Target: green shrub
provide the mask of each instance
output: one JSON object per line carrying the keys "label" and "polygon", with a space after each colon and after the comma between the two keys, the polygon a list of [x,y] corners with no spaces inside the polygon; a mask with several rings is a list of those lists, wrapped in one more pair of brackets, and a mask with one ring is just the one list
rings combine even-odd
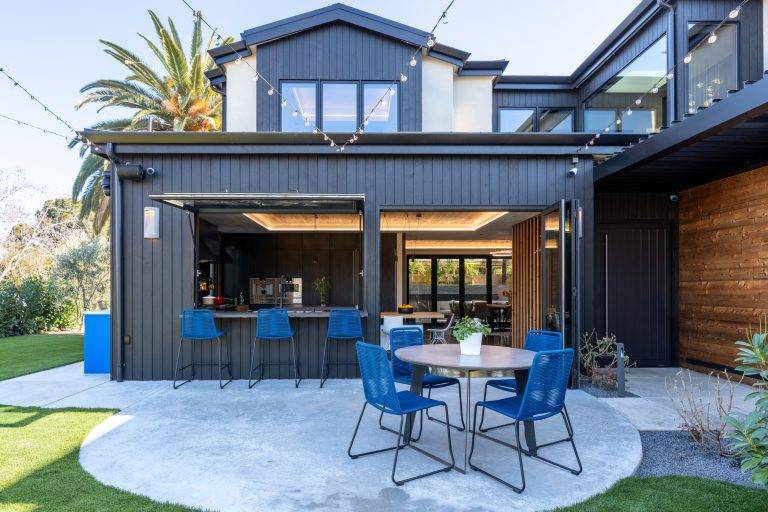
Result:
{"label": "green shrub", "polygon": [[8,281],[0,284],[0,337],[31,334],[52,329],[60,329],[71,327],[76,319],[76,312],[73,302],[65,297],[59,285],[54,280],[47,280],[37,277],[30,277],[18,283]]}
{"label": "green shrub", "polygon": [[729,447],[740,461],[742,470],[750,472],[753,481],[759,484],[768,485],[768,317],[762,316],[758,332],[747,331],[747,340],[735,342],[740,347],[737,361],[742,364],[736,368],[745,375],[755,378],[757,391],[749,394],[747,398],[755,401],[755,410],[744,417],[729,416],[727,424],[732,428],[728,433]]}

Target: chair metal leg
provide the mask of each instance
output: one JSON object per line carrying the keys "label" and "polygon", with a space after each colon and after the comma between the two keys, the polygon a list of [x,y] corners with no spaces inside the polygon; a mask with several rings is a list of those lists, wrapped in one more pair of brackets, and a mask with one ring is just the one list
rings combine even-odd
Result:
{"label": "chair metal leg", "polygon": [[[490,427],[483,428],[484,417],[485,413],[485,407],[481,414],[481,420],[479,428],[479,431],[483,433],[493,430],[506,427],[515,425],[514,421]],[[487,401],[487,394],[489,386],[487,381],[486,383],[484,392],[483,401]]]}
{"label": "chair metal leg", "polygon": [[[450,427],[455,429],[460,432],[465,431],[466,425],[464,419],[462,399],[461,384],[459,380],[458,384],[459,404],[460,412],[461,424],[462,422],[461,428],[460,426],[448,423]],[[427,417],[429,420],[437,422],[442,424],[443,420],[433,417],[429,414],[429,410],[427,410]],[[428,388],[428,398],[431,398],[431,388]]]}
{"label": "chair metal leg", "polygon": [[475,424],[477,423],[477,409],[480,404],[476,404],[473,418],[472,441],[468,462],[470,467],[474,470],[484,474],[507,486],[517,493],[522,493],[525,488],[525,483],[524,470],[522,456],[522,450],[520,444],[520,438],[519,434],[520,422],[515,422],[516,449],[519,461],[522,485],[519,487],[479,467],[472,463],[472,458],[474,451],[476,436]]}
{"label": "chair metal leg", "polygon": [[[413,448],[435,460],[441,461],[446,465],[442,468],[400,480],[395,478],[399,451],[406,446],[400,446],[403,435],[406,415],[402,415],[400,421],[397,443],[395,447],[395,453],[391,478],[397,486],[401,486],[407,482],[444,472],[449,472],[454,468],[455,464],[450,436],[450,427],[446,426],[448,438],[449,450],[452,462],[448,464],[432,454],[413,447]],[[446,425],[448,418],[447,405],[445,409]]]}
{"label": "chair metal leg", "polygon": [[328,346],[329,338],[326,336],[323,349],[323,357],[321,369],[320,382],[320,388],[322,388],[326,379],[327,379],[329,369],[328,364]]}
{"label": "chair metal leg", "polygon": [[178,348],[175,366],[174,372],[173,389],[177,389],[186,383],[190,382],[193,379],[188,379],[184,381],[177,385],[177,375],[180,370],[183,372],[183,369],[187,367],[179,368],[181,358],[182,350],[183,338],[180,338]]}
{"label": "chair metal leg", "polygon": [[[364,415],[368,402],[365,402],[362,409],[360,414],[351,440],[348,449],[348,456],[353,459],[363,456],[375,454],[396,449],[398,447],[390,447],[359,453],[354,454],[352,451],[353,445],[357,435],[361,421]],[[397,445],[401,448],[405,447],[405,445]]]}
{"label": "chair metal leg", "polygon": [[[222,348],[222,341],[220,337],[217,337],[218,351],[218,355],[219,385],[221,390],[232,381],[231,356],[228,364],[222,366],[222,360],[221,356]],[[223,366],[224,368],[225,366],[228,370],[230,378],[225,382],[223,382],[222,373]]]}
{"label": "chair metal leg", "polygon": [[564,411],[561,411],[561,416],[568,432],[568,438],[563,439],[542,445],[539,445],[538,448],[549,446],[562,442],[569,441],[574,452],[578,465],[578,469],[571,468],[559,463],[543,457],[537,454],[531,456],[537,459],[567,471],[575,475],[577,475],[581,473],[583,469],[573,438],[572,432],[568,425],[569,420],[568,420]]}
{"label": "chair metal leg", "polygon": [[[423,411],[420,411],[419,431],[418,435],[414,437],[412,432],[410,440],[405,443],[406,445],[412,442],[419,442],[423,429]],[[384,425],[383,424],[383,420],[384,412],[382,411],[379,417],[379,428],[397,435],[397,431]]]}
{"label": "chair metal leg", "polygon": [[301,381],[300,373],[299,371],[297,353],[297,349],[294,337],[292,336],[290,339],[293,360],[294,380],[295,388],[298,388]]}
{"label": "chair metal leg", "polygon": [[[260,343],[260,358],[259,365],[256,367],[253,366],[255,351],[256,353],[256,340],[257,339],[253,338],[251,344],[251,351],[249,369],[248,386],[251,390],[255,384],[262,380],[263,374],[263,366],[262,364],[263,360],[262,355],[263,343]],[[258,369],[262,372],[260,377],[255,381],[253,381],[253,371]]]}

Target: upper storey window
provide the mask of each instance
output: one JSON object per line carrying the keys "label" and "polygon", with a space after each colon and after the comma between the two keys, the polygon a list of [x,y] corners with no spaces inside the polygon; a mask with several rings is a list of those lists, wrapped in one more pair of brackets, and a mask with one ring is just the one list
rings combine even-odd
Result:
{"label": "upper storey window", "polygon": [[557,133],[572,132],[574,128],[574,109],[570,108],[507,108],[501,107],[499,111],[498,127],[500,132],[504,133],[525,132],[550,132]]}
{"label": "upper storey window", "polygon": [[316,126],[328,133],[353,133],[363,124],[365,132],[397,132],[399,128],[399,88],[389,83],[350,81],[286,81],[281,83],[281,92],[288,105],[281,111],[281,132],[310,132]]}
{"label": "upper storey window", "polygon": [[[667,36],[663,36],[648,48],[612,78],[595,94],[586,101],[584,115],[584,132],[602,132],[607,128],[611,131],[634,133],[656,133],[667,123],[666,99],[667,95]],[[631,114],[627,113],[627,105],[632,105]],[[641,102],[638,106],[635,101],[640,98]]]}
{"label": "upper storey window", "polygon": [[499,120],[498,124],[500,132],[504,133],[525,132],[532,132],[535,128],[535,109],[519,108],[501,108],[499,111]]}
{"label": "upper storey window", "polygon": [[281,96],[287,103],[286,107],[281,109],[281,126],[283,132],[311,132],[317,121],[317,85],[313,82],[283,82],[281,85]]}
{"label": "upper storey window", "polygon": [[719,28],[716,33],[716,40],[712,43],[702,43],[703,39],[708,39],[718,25],[713,23],[689,23],[688,28],[688,47],[691,54],[691,61],[687,66],[688,79],[687,84],[687,111],[693,113],[701,106],[706,107],[711,106],[714,99],[724,98],[729,90],[736,90],[738,86],[738,30],[736,24],[728,23]]}

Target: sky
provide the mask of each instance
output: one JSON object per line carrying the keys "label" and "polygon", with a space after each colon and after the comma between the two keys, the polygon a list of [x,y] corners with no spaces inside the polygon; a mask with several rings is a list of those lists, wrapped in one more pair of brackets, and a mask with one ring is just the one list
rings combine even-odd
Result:
{"label": "sky", "polygon": [[[127,2],[37,0],[26,2],[3,2],[0,24],[0,65],[22,84],[74,127],[80,130],[97,121],[121,116],[121,112],[107,109],[99,113],[94,106],[74,110],[81,86],[98,78],[125,78],[126,68],[104,53],[99,38],[123,45],[152,63],[156,62],[137,32],[153,37],[154,32],[146,10],[152,8],[161,18],[172,17],[181,33],[182,40],[187,41],[192,22],[191,11],[179,0],[135,0]],[[541,75],[570,74],[641,0],[456,0],[449,13],[449,23],[438,27],[435,33],[437,41],[472,53],[472,59],[509,59],[506,74]],[[45,197],[68,197],[79,165],[78,152],[67,149],[65,141],[0,118],[0,170],[21,170],[38,191],[30,194],[27,207],[31,210],[39,206]],[[244,30],[331,4],[330,0],[237,1],[233,0],[188,0],[221,34],[237,36]],[[448,0],[345,0],[348,5],[425,30],[431,29]],[[0,75],[0,114],[63,133],[68,130]]]}

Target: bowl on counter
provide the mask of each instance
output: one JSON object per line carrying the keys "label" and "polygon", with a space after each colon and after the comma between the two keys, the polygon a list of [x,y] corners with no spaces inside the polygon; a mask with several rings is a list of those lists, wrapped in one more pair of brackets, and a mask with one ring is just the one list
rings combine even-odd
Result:
{"label": "bowl on counter", "polygon": [[414,310],[413,306],[409,305],[399,305],[397,308],[397,312],[401,314],[411,314],[415,311]]}

